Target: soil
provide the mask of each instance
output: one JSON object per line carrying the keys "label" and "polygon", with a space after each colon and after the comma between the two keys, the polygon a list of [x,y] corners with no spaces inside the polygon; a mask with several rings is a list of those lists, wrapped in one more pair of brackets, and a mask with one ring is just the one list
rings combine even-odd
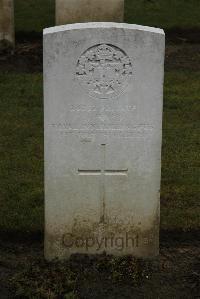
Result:
{"label": "soil", "polygon": [[169,29],[163,31],[165,31],[167,43],[172,42],[178,44],[182,44],[182,42],[190,43],[192,44],[196,44],[200,43],[200,29],[198,28],[187,28],[189,29],[175,28],[176,27]]}
{"label": "soil", "polygon": [[26,41],[20,42],[21,41],[16,41],[16,46],[14,51],[5,50],[5,51],[0,53],[0,70],[3,71],[8,72],[12,71],[17,72],[23,72],[27,73],[42,72],[42,66],[43,62],[42,55],[42,40],[40,39],[34,40],[30,41]]}
{"label": "soil", "polygon": [[[145,298],[153,299],[158,298],[200,298],[200,240],[198,232],[178,233],[180,232],[163,232],[161,235],[161,246],[159,259],[155,261],[137,261],[127,257],[119,262],[106,255],[96,256],[92,258],[87,256],[73,256],[70,261],[63,264],[59,263],[48,263],[44,261],[43,254],[43,245],[42,241],[43,237],[31,239],[31,235],[24,240],[20,239],[17,242],[17,234],[12,242],[9,236],[0,238],[0,298],[55,298],[100,299]],[[75,297],[67,297],[66,294],[70,295],[72,290]],[[38,289],[38,293],[33,293]],[[71,274],[69,279],[69,270]]]}

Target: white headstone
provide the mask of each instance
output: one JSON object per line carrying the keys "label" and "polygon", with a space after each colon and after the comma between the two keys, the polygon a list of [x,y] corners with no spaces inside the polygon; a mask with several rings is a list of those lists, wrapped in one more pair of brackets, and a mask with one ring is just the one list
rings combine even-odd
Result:
{"label": "white headstone", "polygon": [[59,25],[74,23],[89,22],[123,22],[124,14],[124,0],[56,0],[56,24]]}
{"label": "white headstone", "polygon": [[130,254],[139,257],[155,257],[159,251],[159,197],[161,165],[162,114],[163,95],[164,49],[165,40],[163,30],[159,29],[134,25],[111,23],[88,23],[55,27],[44,30],[44,73],[45,147],[45,212],[46,216],[45,241],[45,254],[47,259],[59,258],[64,259],[75,253],[84,253],[95,254],[105,252],[116,255]]}
{"label": "white headstone", "polygon": [[0,0],[0,49],[7,47],[13,47],[14,45],[14,7],[13,0]]}

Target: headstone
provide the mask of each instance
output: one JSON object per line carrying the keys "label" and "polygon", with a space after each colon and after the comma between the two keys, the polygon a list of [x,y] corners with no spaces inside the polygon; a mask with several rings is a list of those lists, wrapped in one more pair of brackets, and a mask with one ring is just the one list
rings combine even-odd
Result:
{"label": "headstone", "polygon": [[14,7],[13,0],[0,0],[0,49],[8,48],[12,48],[14,45]]}
{"label": "headstone", "polygon": [[56,24],[59,25],[74,23],[91,22],[123,22],[124,14],[124,0],[56,0]]}
{"label": "headstone", "polygon": [[60,26],[44,30],[44,80],[45,132],[45,234],[45,255],[48,260],[56,258],[64,259],[75,253],[91,254],[106,253],[116,255],[133,255],[137,257],[156,257],[159,252],[159,197],[161,166],[162,112],[163,95],[164,51],[165,38],[163,30],[149,27],[134,25],[111,23],[88,23]]}

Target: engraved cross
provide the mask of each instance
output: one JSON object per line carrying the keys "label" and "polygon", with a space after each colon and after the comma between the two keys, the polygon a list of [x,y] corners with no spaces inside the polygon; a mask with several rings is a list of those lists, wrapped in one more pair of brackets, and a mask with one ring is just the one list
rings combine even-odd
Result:
{"label": "engraved cross", "polygon": [[96,175],[97,176],[101,176],[101,185],[100,189],[101,205],[102,203],[101,209],[100,223],[105,223],[105,204],[106,206],[105,199],[105,176],[127,176],[128,172],[128,170],[127,168],[121,169],[107,169],[106,166],[106,144],[101,144],[101,168],[99,169],[78,169],[78,173],[79,175],[88,176],[92,176]]}

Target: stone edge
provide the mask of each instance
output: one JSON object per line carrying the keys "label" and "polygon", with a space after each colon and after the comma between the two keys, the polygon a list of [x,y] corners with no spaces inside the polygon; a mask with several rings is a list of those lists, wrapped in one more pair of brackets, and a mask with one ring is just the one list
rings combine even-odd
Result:
{"label": "stone edge", "polygon": [[122,23],[108,22],[91,22],[87,23],[80,23],[70,24],[46,28],[43,31],[43,35],[51,34],[56,33],[72,30],[90,29],[97,28],[97,29],[100,28],[110,29],[114,28],[121,29],[127,29],[143,31],[165,35],[164,30],[159,28],[152,27],[139,25],[133,24]]}

